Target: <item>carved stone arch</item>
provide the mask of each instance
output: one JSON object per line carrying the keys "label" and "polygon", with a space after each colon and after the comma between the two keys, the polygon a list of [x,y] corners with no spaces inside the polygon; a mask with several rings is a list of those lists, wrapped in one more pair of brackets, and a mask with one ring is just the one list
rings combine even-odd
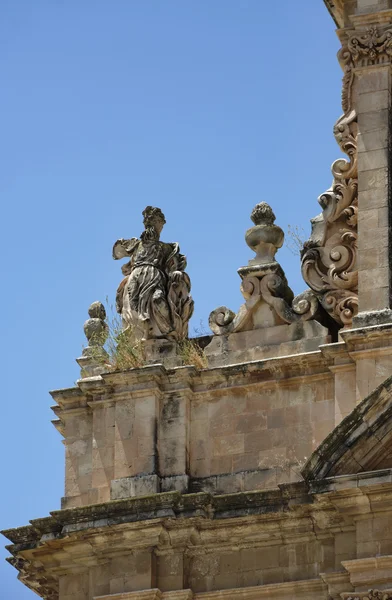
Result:
{"label": "carved stone arch", "polygon": [[338,425],[313,453],[303,468],[302,473],[305,480],[312,481],[334,476],[354,474],[388,468],[392,468],[392,377],[389,377],[368,396]]}

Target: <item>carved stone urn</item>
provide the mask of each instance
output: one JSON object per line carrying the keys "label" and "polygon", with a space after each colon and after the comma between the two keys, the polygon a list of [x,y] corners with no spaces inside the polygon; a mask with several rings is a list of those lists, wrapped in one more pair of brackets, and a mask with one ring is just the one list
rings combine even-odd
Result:
{"label": "carved stone urn", "polygon": [[275,255],[278,249],[282,247],[284,240],[284,232],[280,227],[274,224],[275,216],[270,206],[265,202],[261,202],[255,206],[251,214],[251,218],[255,225],[246,231],[245,238],[246,242],[251,249],[256,253],[256,257],[248,261],[250,265],[263,265],[275,262]]}

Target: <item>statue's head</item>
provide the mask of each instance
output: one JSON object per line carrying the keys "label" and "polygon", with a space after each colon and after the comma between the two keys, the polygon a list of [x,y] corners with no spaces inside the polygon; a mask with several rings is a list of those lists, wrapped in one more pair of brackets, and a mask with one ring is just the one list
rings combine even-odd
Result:
{"label": "statue's head", "polygon": [[143,222],[146,230],[150,230],[153,229],[159,236],[162,230],[164,225],[166,222],[165,217],[163,213],[160,208],[148,206],[144,209],[143,213]]}

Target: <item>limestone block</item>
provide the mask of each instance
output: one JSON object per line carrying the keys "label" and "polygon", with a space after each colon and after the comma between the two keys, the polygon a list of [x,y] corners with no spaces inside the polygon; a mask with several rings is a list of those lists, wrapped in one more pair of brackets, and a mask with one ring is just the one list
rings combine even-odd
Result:
{"label": "limestone block", "polygon": [[[363,133],[358,134],[358,139],[357,137],[358,144],[359,160],[363,161],[362,160],[362,155],[365,151],[366,153],[380,149],[384,149],[388,148],[388,128],[378,129]],[[378,163],[378,167],[385,166]]]}
{"label": "limestone block", "polygon": [[285,325],[278,325],[250,331],[239,332],[221,336],[214,336],[205,349],[210,366],[217,366],[281,356],[290,355],[318,350],[319,345],[329,342],[329,335],[327,329],[315,321],[306,321]]}
{"label": "limestone block", "polygon": [[110,446],[102,448],[93,448],[92,453],[92,470],[100,469],[104,469],[108,471],[113,472],[114,468],[114,446]]}
{"label": "limestone block", "polygon": [[[388,180],[388,174],[386,169],[377,167],[372,170],[364,171],[360,171],[358,174],[358,187],[360,194],[364,191],[369,190],[370,194],[376,189],[380,189],[384,192],[387,198]],[[362,195],[360,195],[359,197],[361,202]]]}
{"label": "limestone block", "polygon": [[371,250],[382,247],[385,248],[388,246],[389,241],[389,237],[388,226],[380,227],[371,230],[366,230],[362,231],[361,238],[361,245],[363,250]]}
{"label": "limestone block", "polygon": [[355,407],[356,403],[356,371],[354,366],[349,369],[345,369],[344,371],[336,372],[335,377],[335,401],[334,405],[335,413],[335,425],[339,424]]}
{"label": "limestone block", "polygon": [[[385,306],[388,306],[389,302],[389,287],[385,287],[364,291],[361,295],[360,304],[361,310],[366,311],[373,310],[371,311],[383,310]],[[361,315],[358,316],[356,322],[359,326],[359,319]]]}
{"label": "limestone block", "polygon": [[273,488],[277,486],[277,473],[275,468],[269,468],[271,469],[257,470],[259,471],[249,472],[244,474],[244,490],[257,490],[268,489]]}
{"label": "limestone block", "polygon": [[74,598],[78,600],[89,600],[89,578],[87,570],[85,573],[79,573],[75,574],[71,573],[66,575],[61,575],[59,578],[59,598],[62,600],[70,600]]}
{"label": "limestone block", "polygon": [[359,115],[359,123],[360,135],[363,135],[369,132],[372,132],[376,130],[383,130],[388,129],[388,109],[386,108],[382,110],[372,111],[365,112]]}
{"label": "limestone block", "polygon": [[[387,167],[388,163],[388,154],[387,147],[385,146],[380,149],[376,149],[374,150],[368,149],[358,153],[358,168],[360,172],[382,168]],[[376,143],[375,137],[373,134],[369,134],[370,137],[375,145]]]}
{"label": "limestone block", "polygon": [[159,479],[157,475],[153,474],[154,475],[142,475],[131,477],[126,477],[111,481],[111,499],[114,500],[124,498],[139,496],[150,495],[159,492]]}
{"label": "limestone block", "polygon": [[389,3],[388,5],[389,0],[357,0],[357,14],[364,14],[372,12],[377,12],[381,10],[385,10],[389,8]]}
{"label": "limestone block", "polygon": [[157,584],[160,590],[163,591],[181,590],[183,588],[184,578],[184,557],[182,553],[171,552],[163,555],[162,554],[157,557]]}
{"label": "limestone block", "polygon": [[114,448],[114,479],[123,476],[136,474],[136,467],[135,463],[137,458],[137,438],[132,438],[128,439],[124,439],[115,443]]}
{"label": "limestone block", "polygon": [[252,471],[259,468],[259,459],[257,451],[256,453],[246,453],[232,456],[232,460],[231,469],[233,473],[244,471]]}
{"label": "limestone block", "polygon": [[238,454],[244,452],[244,434],[234,434],[230,435],[214,438],[213,451],[214,456],[226,456],[229,454]]}
{"label": "limestone block", "polygon": [[189,486],[189,475],[175,475],[177,476],[162,477],[160,486],[161,492],[176,491],[183,493],[187,493]]}
{"label": "limestone block", "polygon": [[390,101],[390,95],[389,90],[382,90],[378,91],[372,91],[368,93],[360,94],[358,99],[357,106],[357,111],[359,115],[368,112],[376,111],[380,111],[384,109],[388,109]]}
{"label": "limestone block", "polygon": [[389,271],[387,267],[381,267],[368,270],[361,270],[358,272],[359,280],[359,288],[364,291],[381,288],[385,286],[389,280]]}
{"label": "limestone block", "polygon": [[369,252],[360,256],[358,262],[358,270],[363,271],[374,269],[381,267],[386,267],[388,263],[389,259],[388,252],[388,248],[376,248]]}
{"label": "limestone block", "polygon": [[116,403],[115,408],[115,439],[117,440],[130,439],[133,435],[135,423],[135,403],[134,399],[130,398]]}
{"label": "limestone block", "polygon": [[187,470],[187,458],[188,454],[187,447],[187,438],[180,436],[162,440],[160,440],[159,447],[159,472],[164,476],[169,476],[177,474],[186,474]]}
{"label": "limestone block", "polygon": [[[390,81],[389,66],[384,67],[380,66],[379,67],[372,70],[373,71],[360,72],[357,77],[356,90],[358,94],[373,93],[374,91],[389,90]],[[363,131],[362,122],[361,123],[361,131]]]}
{"label": "limestone block", "polygon": [[244,473],[235,473],[237,474],[223,475],[218,475],[216,478],[216,486],[215,493],[220,494],[235,493],[243,491],[244,487]]}

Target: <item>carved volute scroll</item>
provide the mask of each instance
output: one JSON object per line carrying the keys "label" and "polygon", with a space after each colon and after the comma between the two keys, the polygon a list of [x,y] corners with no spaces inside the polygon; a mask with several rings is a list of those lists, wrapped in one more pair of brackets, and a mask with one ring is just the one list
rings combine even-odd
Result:
{"label": "carved volute scroll", "polygon": [[160,235],[166,220],[160,208],[149,206],[143,211],[145,229],[139,238],[119,239],[113,246],[113,259],[129,257],[130,261],[121,268],[125,277],[118,287],[116,299],[117,310],[121,315],[124,330],[128,330],[137,339],[163,338],[181,340],[188,336],[188,323],[193,313],[194,304],[190,292],[191,286],[190,279],[185,270],[187,264],[185,256],[181,254],[178,243],[165,243],[160,241]]}
{"label": "carved volute scroll", "polygon": [[318,297],[322,306],[340,327],[351,328],[352,320],[358,311],[357,231],[358,191],[357,147],[358,124],[353,97],[354,70],[358,67],[367,67],[372,65],[389,63],[392,55],[392,29],[371,27],[363,31],[351,31],[343,35],[343,46],[337,55],[343,71],[342,105],[344,113],[335,124],[334,133],[337,143],[348,158],[335,161],[332,166],[333,182],[331,188],[321,195],[318,200],[322,208],[322,213],[312,220],[312,231],[310,239],[305,243],[302,253],[302,274],[306,282]]}
{"label": "carved volute scroll", "polygon": [[305,292],[295,298],[281,267],[275,259],[276,252],[283,245],[284,234],[281,228],[274,224],[275,216],[270,206],[266,202],[261,202],[252,210],[251,218],[255,225],[246,231],[245,238],[247,244],[257,255],[249,261],[248,266],[240,268],[238,272],[242,280],[241,289],[245,302],[236,314],[226,307],[219,307],[210,314],[209,323],[211,330],[218,335],[269,327],[276,325],[288,324],[303,320],[314,319],[320,306],[314,294],[310,291]]}

